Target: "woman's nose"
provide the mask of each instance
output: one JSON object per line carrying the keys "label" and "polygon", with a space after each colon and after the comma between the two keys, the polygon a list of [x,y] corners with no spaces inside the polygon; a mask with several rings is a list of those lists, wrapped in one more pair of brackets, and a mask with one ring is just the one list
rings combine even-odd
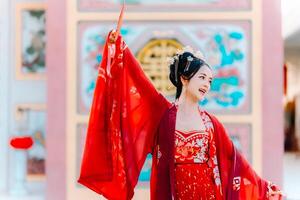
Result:
{"label": "woman's nose", "polygon": [[208,89],[210,87],[210,83],[207,81],[204,85],[205,89]]}

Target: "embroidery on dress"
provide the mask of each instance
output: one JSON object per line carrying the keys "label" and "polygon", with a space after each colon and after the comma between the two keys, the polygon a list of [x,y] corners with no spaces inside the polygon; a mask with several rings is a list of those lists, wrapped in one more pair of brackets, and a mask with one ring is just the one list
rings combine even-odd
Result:
{"label": "embroidery on dress", "polygon": [[162,156],[162,154],[160,150],[159,145],[157,145],[157,164],[158,164],[160,159]]}
{"label": "embroidery on dress", "polygon": [[202,118],[204,124],[207,128],[208,129],[212,130],[213,132],[214,129],[213,124],[210,118],[205,112],[200,110]]}
{"label": "embroidery on dress", "polygon": [[208,148],[209,138],[208,134],[200,132],[190,132],[192,133],[186,135],[181,133],[180,131],[176,130],[175,133],[175,147],[176,145],[175,154],[175,158],[176,162],[184,162],[184,161],[196,163],[204,163],[208,161]]}
{"label": "embroidery on dress", "polygon": [[130,93],[132,94],[136,94],[137,90],[137,88],[133,86],[130,88]]}
{"label": "embroidery on dress", "polygon": [[98,73],[98,77],[103,79],[104,81],[105,83],[106,81],[106,73],[104,69],[100,68],[99,67]]}
{"label": "embroidery on dress", "polygon": [[217,159],[216,153],[216,149],[213,138],[213,125],[209,117],[208,119],[206,113],[199,110],[201,116],[206,130],[183,131],[175,130],[175,163],[177,164],[175,168],[175,176],[179,177],[176,182],[176,194],[178,199],[216,199],[216,196],[222,196],[221,182]]}
{"label": "embroidery on dress", "polygon": [[219,169],[218,167],[217,156],[215,156],[212,158],[214,167],[213,166],[213,171],[215,182],[215,183],[217,186],[221,186],[221,182]]}
{"label": "embroidery on dress", "polygon": [[202,117],[203,120],[205,125],[209,130],[210,137],[209,148],[209,155],[211,163],[213,170],[213,174],[215,182],[216,185],[221,195],[222,195],[222,190],[220,173],[219,169],[217,156],[216,153],[217,152],[214,137],[214,128],[212,122],[210,118],[205,112],[201,111]]}
{"label": "embroidery on dress", "polygon": [[241,178],[239,175],[238,177],[234,177],[233,180],[233,190],[235,191],[239,191],[240,190]]}

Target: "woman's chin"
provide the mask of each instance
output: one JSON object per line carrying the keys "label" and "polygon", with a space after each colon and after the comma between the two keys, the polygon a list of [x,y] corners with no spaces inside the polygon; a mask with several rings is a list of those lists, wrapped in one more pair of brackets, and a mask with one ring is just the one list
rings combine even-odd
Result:
{"label": "woman's chin", "polygon": [[202,101],[204,97],[204,95],[198,95],[197,97],[198,101]]}
{"label": "woman's chin", "polygon": [[198,95],[198,101],[202,101],[205,97],[206,92],[205,94]]}
{"label": "woman's chin", "polygon": [[204,94],[200,93],[201,94],[197,93],[198,94],[192,93],[194,94],[190,93],[189,98],[192,99],[194,100],[192,101],[197,101],[197,102],[202,100],[204,98]]}

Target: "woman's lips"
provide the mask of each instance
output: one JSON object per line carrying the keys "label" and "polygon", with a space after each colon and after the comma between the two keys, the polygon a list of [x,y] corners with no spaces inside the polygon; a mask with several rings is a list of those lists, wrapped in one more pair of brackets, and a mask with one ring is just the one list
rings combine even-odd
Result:
{"label": "woman's lips", "polygon": [[199,89],[200,92],[204,94],[206,93],[206,90],[204,89]]}

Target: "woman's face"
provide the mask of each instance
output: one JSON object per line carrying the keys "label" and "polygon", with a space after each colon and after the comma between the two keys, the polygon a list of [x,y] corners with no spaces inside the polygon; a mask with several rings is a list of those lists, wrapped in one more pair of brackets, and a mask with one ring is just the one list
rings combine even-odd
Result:
{"label": "woman's face", "polygon": [[198,71],[190,80],[185,80],[181,79],[184,87],[185,87],[186,93],[187,96],[197,101],[202,100],[205,95],[209,90],[211,85],[212,77],[212,71],[208,66],[204,65]]}

